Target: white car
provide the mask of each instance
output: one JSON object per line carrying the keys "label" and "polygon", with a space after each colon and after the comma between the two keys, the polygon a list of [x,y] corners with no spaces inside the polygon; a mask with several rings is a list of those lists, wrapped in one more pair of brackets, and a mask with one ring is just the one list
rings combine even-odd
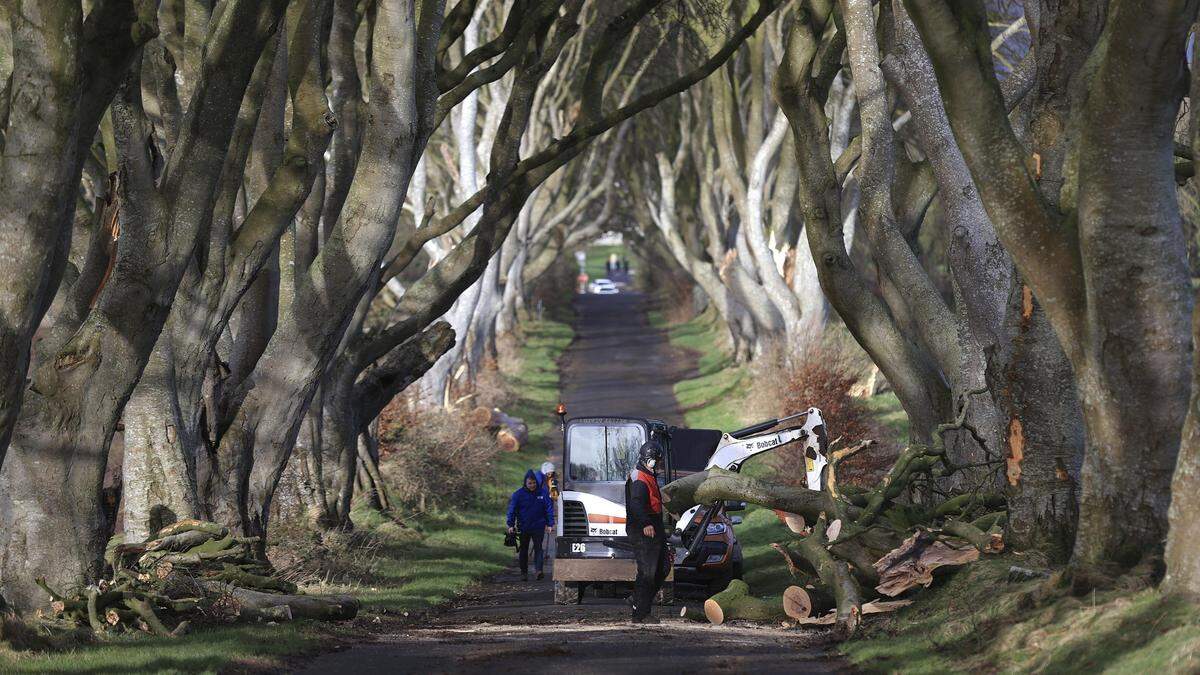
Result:
{"label": "white car", "polygon": [[620,293],[613,282],[605,278],[600,278],[589,283],[588,288],[589,292],[593,294],[608,295]]}

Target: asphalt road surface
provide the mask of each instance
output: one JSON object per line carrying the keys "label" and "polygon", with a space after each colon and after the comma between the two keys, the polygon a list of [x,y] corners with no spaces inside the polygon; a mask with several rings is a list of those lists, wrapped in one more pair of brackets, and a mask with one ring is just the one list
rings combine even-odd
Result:
{"label": "asphalt road surface", "polygon": [[[712,626],[678,619],[681,604],[702,602],[702,597],[680,599],[675,606],[655,608],[660,625],[631,625],[625,600],[586,597],[581,605],[554,606],[550,564],[542,581],[521,582],[515,565],[479,585],[448,607],[433,613],[418,626],[379,636],[378,641],[312,659],[303,671],[313,673],[505,673],[528,672],[606,673],[828,673],[848,670],[821,646],[820,633],[749,625]],[[665,335],[648,324],[645,298],[637,294],[579,296],[577,300],[576,338],[562,358],[563,393],[569,416],[603,414],[653,416],[675,425],[684,422],[671,385],[694,369],[693,356],[669,345]]]}

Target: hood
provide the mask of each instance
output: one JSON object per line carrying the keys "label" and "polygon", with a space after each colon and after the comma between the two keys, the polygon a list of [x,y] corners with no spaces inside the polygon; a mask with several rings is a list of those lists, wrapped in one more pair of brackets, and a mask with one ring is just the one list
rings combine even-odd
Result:
{"label": "hood", "polygon": [[538,488],[540,488],[542,483],[537,472],[532,469],[528,469],[522,482],[524,488],[524,484],[528,479],[533,478],[537,484]]}

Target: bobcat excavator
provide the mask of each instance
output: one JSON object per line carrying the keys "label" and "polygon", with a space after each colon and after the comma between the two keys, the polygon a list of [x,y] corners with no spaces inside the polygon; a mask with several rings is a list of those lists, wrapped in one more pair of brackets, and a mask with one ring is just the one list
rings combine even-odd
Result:
{"label": "bobcat excavator", "polygon": [[[782,418],[771,419],[731,432],[673,427],[658,420],[628,417],[580,417],[567,420],[565,408],[560,405],[558,411],[564,436],[560,499],[556,502],[556,543],[553,573],[556,604],[580,603],[585,587],[593,587],[597,593],[619,595],[629,590],[637,573],[632,550],[625,537],[624,483],[636,466],[637,450],[648,438],[658,441],[664,449],[664,461],[658,474],[663,485],[693,472],[717,467],[737,472],[753,456],[797,442],[803,445],[807,485],[814,490],[821,489],[828,448],[827,432],[820,411],[816,408]],[[732,529],[741,520],[727,513],[745,508],[745,502],[720,502],[691,508],[680,516],[670,543],[674,548],[674,567],[669,582],[700,583],[719,589],[741,574],[741,550]],[[667,583],[661,601],[669,603],[674,584]],[[791,423],[786,429],[769,430]]]}

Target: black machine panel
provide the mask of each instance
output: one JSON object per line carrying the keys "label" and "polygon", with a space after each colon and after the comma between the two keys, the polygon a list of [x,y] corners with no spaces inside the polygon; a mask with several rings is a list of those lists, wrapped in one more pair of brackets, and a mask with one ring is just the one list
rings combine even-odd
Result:
{"label": "black machine panel", "polygon": [[704,470],[709,459],[717,447],[723,434],[720,430],[701,429],[671,428],[670,433],[671,457],[672,470],[681,473],[690,473]]}

